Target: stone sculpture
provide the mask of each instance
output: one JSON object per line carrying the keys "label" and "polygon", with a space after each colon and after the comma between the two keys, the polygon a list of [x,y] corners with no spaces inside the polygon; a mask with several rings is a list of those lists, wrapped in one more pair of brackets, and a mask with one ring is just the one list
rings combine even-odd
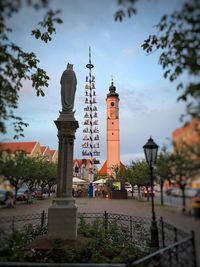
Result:
{"label": "stone sculpture", "polygon": [[73,113],[75,94],[76,90],[77,80],[75,72],[73,70],[73,64],[68,63],[67,66],[67,68],[63,73],[61,77],[60,83],[61,85],[61,98],[62,108],[62,112],[67,113]]}
{"label": "stone sculpture", "polygon": [[72,196],[73,165],[73,155],[75,135],[76,130],[79,126],[77,121],[75,120],[73,111],[75,94],[77,81],[75,73],[73,70],[73,65],[68,63],[67,68],[63,73],[61,77],[61,94],[62,110],[58,119],[54,121],[58,130],[58,168],[57,189],[56,198],[52,200],[52,204],[48,210],[48,216],[47,235],[49,239],[76,240],[77,238],[77,207],[75,203],[75,200]]}

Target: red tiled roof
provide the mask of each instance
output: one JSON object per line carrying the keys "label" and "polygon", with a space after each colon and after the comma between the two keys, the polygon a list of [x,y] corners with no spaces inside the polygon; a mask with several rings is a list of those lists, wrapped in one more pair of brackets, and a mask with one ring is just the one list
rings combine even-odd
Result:
{"label": "red tiled roof", "polygon": [[100,174],[98,175],[107,175],[107,160],[106,160],[101,168],[98,173]]}
{"label": "red tiled roof", "polygon": [[75,159],[74,161],[73,159],[73,164],[77,163],[78,167],[81,167],[82,163],[82,159]]}
{"label": "red tiled roof", "polygon": [[32,152],[34,148],[37,143],[38,142],[35,141],[31,142],[16,142],[4,143],[0,143],[0,149],[4,151],[8,151],[12,153],[16,153],[14,152],[21,150],[28,154],[32,154],[30,153]]}
{"label": "red tiled roof", "polygon": [[[107,170],[107,160],[106,160],[101,168],[98,173],[100,174],[98,175],[108,175]],[[122,171],[125,167],[123,163],[121,161],[120,163],[120,168]]]}
{"label": "red tiled roof", "polygon": [[42,153],[44,153],[47,148],[47,146],[40,146],[41,152]]}
{"label": "red tiled roof", "polygon": [[88,159],[75,159],[74,161],[73,159],[73,164],[77,163],[78,167],[81,167],[83,163],[84,164],[87,164],[85,165],[89,164],[90,160]]}
{"label": "red tiled roof", "polygon": [[49,150],[51,155],[53,156],[55,154],[56,150]]}

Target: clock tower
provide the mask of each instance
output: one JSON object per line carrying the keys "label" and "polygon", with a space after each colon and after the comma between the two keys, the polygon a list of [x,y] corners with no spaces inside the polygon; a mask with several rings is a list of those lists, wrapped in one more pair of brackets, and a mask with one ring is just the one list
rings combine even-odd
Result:
{"label": "clock tower", "polygon": [[119,117],[119,96],[116,92],[116,88],[114,85],[113,80],[109,88],[109,92],[107,95],[106,101],[107,105],[107,157],[107,173],[110,175],[112,172],[112,167],[116,166],[120,167],[120,138]]}

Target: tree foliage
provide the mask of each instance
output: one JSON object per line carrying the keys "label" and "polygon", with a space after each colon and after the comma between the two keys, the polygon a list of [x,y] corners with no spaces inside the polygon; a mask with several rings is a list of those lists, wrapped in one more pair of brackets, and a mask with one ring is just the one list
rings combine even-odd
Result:
{"label": "tree foliage", "polygon": [[138,195],[140,198],[140,188],[144,186],[147,187],[150,185],[150,176],[149,169],[145,161],[132,161],[130,165],[126,166],[123,172],[123,176],[125,180],[125,181],[129,182],[132,186],[132,197],[133,195],[133,188],[136,184],[138,187]]}
{"label": "tree foliage", "polygon": [[135,5],[135,3],[139,0],[117,0],[118,4],[122,6],[120,10],[118,10],[115,14],[115,21],[120,21],[121,23],[123,19],[127,16],[130,18],[132,15],[136,14],[137,11],[134,5]]}
{"label": "tree foliage", "polygon": [[170,184],[171,182],[171,180],[170,179],[172,175],[171,169],[170,162],[171,153],[167,150],[166,146],[163,146],[161,149],[160,154],[159,152],[158,157],[156,163],[156,170],[155,172],[157,181],[160,185],[161,197],[161,205],[164,205],[164,201],[163,190],[164,181],[168,180]]}
{"label": "tree foliage", "polygon": [[[159,57],[159,63],[162,67],[164,71],[164,78],[168,79],[172,82],[179,78],[183,79],[179,81],[176,88],[181,91],[180,95],[178,99],[179,100],[187,101],[187,113],[193,117],[200,117],[200,82],[199,78],[200,74],[200,21],[199,17],[200,11],[200,2],[197,0],[188,0],[183,4],[181,9],[175,11],[169,15],[163,15],[160,21],[157,25],[157,33],[149,36],[142,45],[143,49],[148,53],[152,53],[156,50],[161,50],[161,53]],[[115,19],[121,21],[127,15],[127,11],[134,8],[135,12],[128,12],[129,17],[136,12],[135,8],[135,0],[122,0],[117,2],[124,7],[115,14]]]}
{"label": "tree foliage", "polygon": [[171,173],[170,160],[171,154],[164,145],[158,155],[158,156],[156,164],[156,177],[162,182],[166,181],[164,180],[169,180],[171,176],[172,172]]}
{"label": "tree foliage", "polygon": [[200,82],[199,78],[200,72],[200,31],[199,33],[200,25],[199,15],[200,11],[200,4],[198,0],[193,0],[185,3],[182,8],[178,11],[173,12],[170,16],[164,15],[157,26],[158,30],[158,35],[149,35],[149,37],[141,47],[149,53],[156,49],[160,49],[163,51],[160,55],[159,62],[162,66],[164,70],[164,77],[173,82],[175,80],[182,74],[187,73],[190,77],[188,82],[184,87],[184,82],[180,82],[177,86],[177,90],[182,89],[181,94],[178,99],[185,101],[190,97],[187,107],[188,113],[192,116],[200,116]]}
{"label": "tree foliage", "polygon": [[111,177],[115,179],[120,180],[124,178],[124,173],[125,167],[122,165],[120,166],[116,164],[117,165],[112,165],[110,168],[111,173]]}
{"label": "tree foliage", "polygon": [[24,164],[24,169],[23,182],[26,183],[30,191],[36,184],[37,175],[38,169],[38,162],[37,158],[35,158],[27,157],[26,162]]}
{"label": "tree foliage", "polygon": [[3,162],[3,165],[1,169],[1,174],[11,183],[9,184],[15,188],[15,197],[16,199],[18,189],[20,188],[23,183],[24,173],[26,171],[24,167],[26,165],[27,155],[22,151],[20,151],[15,154],[16,155],[9,154],[9,153],[5,155],[2,164]]}
{"label": "tree foliage", "polygon": [[57,172],[57,165],[53,162],[42,159],[38,159],[38,167],[37,178],[37,183],[41,188],[42,192],[42,194],[44,189],[47,185],[49,187],[49,191],[53,185],[56,184]]}
{"label": "tree foliage", "polygon": [[14,129],[16,133],[14,137],[16,138],[23,135],[23,128],[28,126],[28,124],[24,122],[21,117],[15,115],[15,111],[18,106],[19,92],[23,85],[23,80],[31,80],[32,86],[36,91],[37,96],[44,96],[43,88],[48,86],[49,77],[45,71],[39,67],[39,60],[34,52],[25,51],[16,44],[11,41],[9,34],[13,29],[7,27],[9,21],[16,12],[17,14],[26,3],[31,8],[35,9],[36,11],[43,8],[46,9],[46,13],[43,19],[39,24],[39,28],[33,30],[32,34],[36,39],[40,39],[46,43],[51,41],[51,35],[56,32],[55,27],[55,23],[62,23],[62,21],[58,16],[59,10],[54,11],[49,8],[49,0],[26,0],[28,1],[18,0],[13,1],[9,0],[0,0],[0,43],[1,47],[0,60],[1,65],[0,70],[0,128],[0,133],[6,133],[6,121],[9,120],[13,121]]}
{"label": "tree foliage", "polygon": [[174,152],[175,153],[171,154],[170,161],[171,168],[173,176],[174,176],[175,180],[180,186],[186,182],[190,179],[200,174],[200,142],[196,142],[198,143],[190,144],[184,143],[177,145],[175,142],[174,147]]}
{"label": "tree foliage", "polygon": [[183,141],[184,142],[178,143],[174,143],[174,153],[171,154],[170,159],[170,167],[172,172],[172,176],[174,180],[175,183],[179,186],[182,191],[182,201],[183,199],[182,208],[184,213],[186,204],[185,199],[185,187],[191,182],[193,178],[198,177],[200,173],[200,142],[198,141],[192,144],[189,144]]}
{"label": "tree foliage", "polygon": [[10,183],[15,189],[15,197],[17,196],[17,192],[20,187],[25,183],[28,187],[30,191],[35,186],[40,186],[43,192],[44,187],[48,186],[50,192],[51,187],[56,184],[57,172],[57,164],[53,162],[42,159],[41,158],[29,157],[22,151],[18,151],[18,152],[14,154],[6,153],[0,158],[0,174],[4,176]]}
{"label": "tree foliage", "polygon": [[132,181],[135,185],[142,186],[146,186],[150,185],[150,175],[149,168],[145,161],[144,160],[142,161],[133,161],[131,164],[131,177]]}

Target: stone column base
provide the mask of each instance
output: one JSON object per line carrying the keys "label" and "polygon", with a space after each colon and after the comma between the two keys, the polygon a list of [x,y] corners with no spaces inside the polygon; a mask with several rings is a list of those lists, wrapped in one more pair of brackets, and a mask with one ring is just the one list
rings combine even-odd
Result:
{"label": "stone column base", "polygon": [[48,209],[48,215],[47,234],[48,238],[51,239],[73,240],[77,240],[77,207],[73,198],[60,198],[53,200],[52,206]]}

